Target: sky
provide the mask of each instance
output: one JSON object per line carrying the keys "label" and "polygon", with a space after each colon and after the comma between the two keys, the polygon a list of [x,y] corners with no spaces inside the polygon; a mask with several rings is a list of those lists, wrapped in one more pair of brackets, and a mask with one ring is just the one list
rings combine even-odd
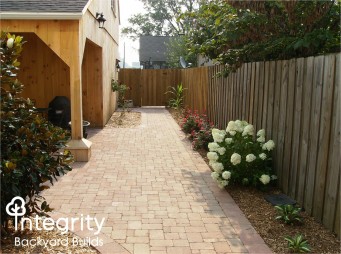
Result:
{"label": "sky", "polygon": [[[137,39],[135,42],[125,37],[120,34],[119,52],[122,65],[120,66],[123,66],[124,53],[125,51],[126,68],[131,66],[133,62],[139,62],[139,57],[138,52],[139,46],[139,42]],[[120,20],[121,22],[120,27],[120,31],[122,27],[129,26],[128,18],[135,14],[139,13],[144,12],[143,5],[140,1],[136,0],[120,0]]]}

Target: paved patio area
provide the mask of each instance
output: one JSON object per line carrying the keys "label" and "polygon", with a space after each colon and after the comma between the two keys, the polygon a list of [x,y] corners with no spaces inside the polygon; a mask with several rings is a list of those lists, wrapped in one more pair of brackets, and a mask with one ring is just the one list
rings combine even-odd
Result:
{"label": "paved patio area", "polygon": [[[50,189],[43,194],[55,210],[54,217],[88,215],[106,219],[100,236],[105,244],[98,248],[102,253],[239,253],[272,253],[227,192],[218,188],[210,175],[211,171],[199,154],[193,151],[180,129],[166,109],[142,108],[142,123],[138,128],[124,129],[105,128],[101,130],[90,130],[90,139],[93,143],[91,160],[87,163],[75,163],[73,171],[64,176]],[[90,236],[88,232],[75,228],[76,233],[81,236]]]}

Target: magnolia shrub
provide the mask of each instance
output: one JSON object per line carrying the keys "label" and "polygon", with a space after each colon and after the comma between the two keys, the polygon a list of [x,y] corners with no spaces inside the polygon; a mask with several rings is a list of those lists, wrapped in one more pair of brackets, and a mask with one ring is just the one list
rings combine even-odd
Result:
{"label": "magnolia shrub", "polygon": [[219,187],[223,188],[230,183],[242,184],[246,185],[251,184],[258,186],[266,185],[278,178],[273,173],[271,166],[271,151],[274,149],[275,145],[274,141],[270,140],[266,142],[264,129],[258,130],[256,139],[254,136],[254,126],[244,121],[237,120],[228,122],[226,130],[213,129],[212,134],[214,141],[208,145],[209,151],[207,155],[210,165],[214,172],[211,173],[212,178],[218,182]]}
{"label": "magnolia shrub", "polygon": [[[60,176],[66,173],[72,169],[70,165],[73,159],[70,153],[66,150],[66,144],[69,140],[71,133],[53,125],[35,111],[36,110],[31,100],[22,97],[22,93],[24,86],[17,79],[20,64],[19,60],[23,47],[22,37],[1,32],[0,41],[1,72],[0,79],[1,89],[0,104],[1,108],[0,115],[1,157],[0,175],[1,181],[1,231],[4,235],[9,234],[13,220],[17,218],[9,215],[7,209],[7,204],[13,201],[15,197],[21,197],[26,201],[25,206],[26,213],[22,216],[27,217],[33,214],[44,215],[51,210],[41,194],[43,190],[48,188]],[[33,63],[32,68],[35,68]]]}

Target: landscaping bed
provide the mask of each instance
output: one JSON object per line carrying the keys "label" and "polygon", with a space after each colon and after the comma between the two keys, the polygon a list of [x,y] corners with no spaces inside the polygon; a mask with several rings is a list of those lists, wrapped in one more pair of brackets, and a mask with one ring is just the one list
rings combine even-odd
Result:
{"label": "landscaping bed", "polygon": [[[313,218],[304,212],[299,213],[301,214],[303,223],[299,223],[294,225],[288,225],[275,219],[277,215],[276,209],[264,199],[265,196],[271,194],[278,194],[282,192],[276,188],[269,188],[265,191],[261,191],[255,188],[243,186],[229,185],[225,188],[249,220],[253,226],[273,252],[278,253],[289,253],[288,244],[284,237],[300,234],[304,236],[304,238],[308,240],[312,253],[340,253],[340,242],[336,236]],[[182,113],[177,110],[169,109],[169,111],[177,123],[181,126]],[[203,149],[199,149],[198,151],[208,165],[207,152]]]}
{"label": "landscaping bed", "polygon": [[140,112],[126,111],[115,111],[106,125],[106,127],[117,128],[133,128],[139,126],[141,123],[141,114]]}
{"label": "landscaping bed", "polygon": [[264,240],[274,253],[288,253],[287,242],[283,238],[287,236],[293,236],[297,234],[302,234],[308,241],[313,253],[340,253],[340,242],[335,235],[325,228],[312,217],[305,212],[301,212],[301,216],[303,217],[303,225],[287,225],[275,219],[277,213],[273,206],[264,199],[265,196],[272,193],[280,193],[279,189],[273,189],[266,192],[261,191],[254,188],[235,186],[228,186],[226,189],[251,223],[256,230]]}

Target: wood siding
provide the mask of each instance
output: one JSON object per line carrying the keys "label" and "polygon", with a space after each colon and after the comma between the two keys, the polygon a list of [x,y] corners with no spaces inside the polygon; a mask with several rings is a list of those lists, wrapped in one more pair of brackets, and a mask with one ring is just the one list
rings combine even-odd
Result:
{"label": "wood siding", "polygon": [[86,43],[84,55],[82,65],[82,99],[83,119],[90,122],[92,127],[99,127],[103,126],[103,116],[102,111],[103,107],[103,103],[102,70],[102,48],[88,40]]}
{"label": "wood siding", "polygon": [[[71,104],[72,140],[82,140],[82,126],[81,81],[81,67],[80,65],[82,57],[79,45],[80,40],[79,37],[79,20],[1,20],[2,26],[7,28],[9,32],[16,34],[17,33],[34,33],[69,67],[70,71],[69,80],[70,78],[70,96]],[[75,159],[78,160],[82,160],[81,156]],[[39,54],[39,51],[35,53]]]}
{"label": "wood siding", "polygon": [[[25,86],[22,95],[25,98],[29,98],[35,101],[36,107],[47,108],[49,104],[54,98],[56,96],[67,96],[70,100],[70,69],[39,37],[32,33],[25,33],[21,34],[26,42],[23,47],[23,51],[20,60],[21,64],[18,78]],[[36,53],[40,51],[40,55]]]}
{"label": "wood siding", "polygon": [[[111,1],[103,1],[97,0],[91,2],[81,21],[80,28],[81,40],[80,44],[81,46],[80,51],[85,53],[85,47],[89,41],[101,48],[102,52],[101,62],[102,70],[102,88],[101,97],[97,98],[97,95],[91,99],[97,101],[101,98],[101,107],[94,108],[96,111],[95,115],[102,114],[101,118],[102,120],[101,124],[96,122],[96,126],[103,127],[107,122],[117,107],[116,95],[111,88],[111,78],[118,79],[118,72],[116,68],[116,59],[119,59],[118,45],[119,39],[119,19],[117,14],[115,16],[111,8]],[[99,26],[98,22],[95,18],[97,12],[103,12],[104,16],[107,20],[104,25],[105,28],[102,29],[97,26]],[[96,72],[97,66],[92,69]]]}

